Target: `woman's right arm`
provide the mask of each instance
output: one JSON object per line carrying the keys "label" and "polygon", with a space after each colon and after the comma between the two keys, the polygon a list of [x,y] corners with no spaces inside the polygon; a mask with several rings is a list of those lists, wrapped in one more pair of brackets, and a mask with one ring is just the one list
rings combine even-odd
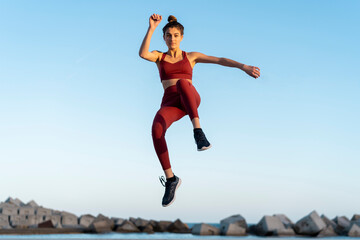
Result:
{"label": "woman's right arm", "polygon": [[159,59],[160,53],[157,51],[155,51],[149,52],[149,48],[152,35],[154,31],[161,21],[162,20],[162,16],[157,14],[154,14],[150,16],[149,21],[149,27],[147,32],[145,36],[139,51],[139,55],[140,57],[149,61],[155,62]]}

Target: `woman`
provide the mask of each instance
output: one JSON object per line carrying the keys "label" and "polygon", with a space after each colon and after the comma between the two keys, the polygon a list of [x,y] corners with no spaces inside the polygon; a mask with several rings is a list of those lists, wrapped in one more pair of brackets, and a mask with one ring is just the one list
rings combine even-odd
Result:
{"label": "woman", "polygon": [[166,183],[163,177],[159,179],[165,187],[165,193],[162,200],[162,205],[165,207],[173,203],[175,199],[175,192],[181,183],[181,179],[173,174],[171,167],[165,137],[165,133],[172,123],[180,119],[185,115],[189,115],[193,128],[194,136],[198,151],[202,151],[210,148],[211,146],[200,126],[199,117],[197,109],[200,103],[200,96],[192,84],[192,72],[193,68],[196,63],[213,63],[225,66],[238,68],[244,71],[249,75],[255,78],[260,77],[260,69],[256,67],[246,65],[227,58],[221,58],[210,56],[197,52],[185,52],[180,49],[180,42],[183,40],[184,28],[177,20],[174,16],[169,16],[168,22],[163,29],[163,37],[168,48],[168,51],[164,53],[157,51],[149,52],[149,46],[153,32],[162,20],[162,16],[157,14],[152,14],[149,20],[149,27],[141,46],[139,53],[140,57],[149,61],[156,63],[159,70],[161,80],[164,90],[164,95],[162,99],[161,107],[155,116],[152,127],[152,135],[154,147],[163,169],[166,177]]}

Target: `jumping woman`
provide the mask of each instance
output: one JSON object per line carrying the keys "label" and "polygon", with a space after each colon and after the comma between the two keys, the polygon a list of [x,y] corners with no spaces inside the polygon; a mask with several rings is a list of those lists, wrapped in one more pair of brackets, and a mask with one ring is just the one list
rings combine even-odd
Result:
{"label": "jumping woman", "polygon": [[165,133],[172,123],[179,120],[188,114],[192,123],[194,136],[198,152],[208,149],[212,146],[207,139],[200,125],[198,112],[197,109],[200,103],[200,97],[192,83],[192,73],[194,65],[198,63],[211,63],[218,64],[223,66],[239,68],[252,77],[257,78],[260,76],[260,68],[243,64],[230,59],[210,56],[197,52],[186,52],[180,49],[180,42],[183,40],[184,28],[173,15],[168,17],[168,22],[163,29],[163,38],[168,48],[168,52],[153,51],[149,53],[149,48],[152,35],[156,28],[162,20],[162,15],[154,14],[149,17],[149,27],[141,46],[139,52],[140,57],[149,61],[156,63],[164,90],[161,106],[155,116],[152,127],[152,137],[155,150],[165,174],[166,178],[166,183],[164,177],[160,178],[161,183],[165,186],[165,193],[162,200],[162,206],[166,207],[173,203],[175,199],[175,192],[181,183],[181,179],[177,176],[175,176],[171,168],[167,146],[165,139]]}

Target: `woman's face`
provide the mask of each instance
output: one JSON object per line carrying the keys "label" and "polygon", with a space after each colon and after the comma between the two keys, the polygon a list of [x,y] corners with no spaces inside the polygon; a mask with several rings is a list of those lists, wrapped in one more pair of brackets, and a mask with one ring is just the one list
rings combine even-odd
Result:
{"label": "woman's face", "polygon": [[165,33],[164,38],[165,42],[169,49],[176,49],[180,47],[180,42],[182,41],[183,37],[181,34],[180,30],[174,27],[172,28],[168,28]]}

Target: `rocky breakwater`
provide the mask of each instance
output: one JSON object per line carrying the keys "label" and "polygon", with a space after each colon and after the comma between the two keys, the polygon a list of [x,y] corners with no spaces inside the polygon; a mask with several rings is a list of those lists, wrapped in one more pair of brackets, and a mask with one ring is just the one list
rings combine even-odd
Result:
{"label": "rocky breakwater", "polygon": [[338,216],[331,220],[324,215],[320,216],[316,211],[313,211],[302,218],[295,223],[292,222],[286,215],[282,214],[267,215],[263,216],[257,224],[251,225],[247,225],[246,220],[240,215],[234,215],[220,221],[220,228],[210,225],[202,223],[203,224],[196,224],[192,229],[192,233],[196,235],[214,235],[237,236],[251,235],[264,236],[294,236],[317,237],[334,237],[339,236],[360,237],[360,215],[356,214],[350,220],[344,216],[338,217]]}
{"label": "rocky breakwater", "polygon": [[111,232],[130,233],[144,232],[148,233],[161,232],[186,233],[191,233],[191,229],[179,219],[175,221],[163,221],[147,220],[140,218],[135,218],[131,217],[127,219],[115,217],[110,218],[101,214],[96,217],[90,214],[81,215],[79,217],[72,213],[43,207],[39,205],[33,200],[25,204],[21,200],[10,197],[0,204],[0,234],[38,234],[61,233],[102,233]]}
{"label": "rocky breakwater", "polygon": [[221,220],[216,226],[204,223],[196,224],[191,228],[185,223],[178,219],[174,221],[157,221],[131,217],[127,219],[115,217],[110,218],[101,214],[95,217],[89,214],[78,216],[69,212],[56,210],[39,206],[35,201],[31,201],[25,204],[20,200],[9,197],[6,201],[0,203],[0,234],[38,234],[61,233],[105,233],[109,232],[130,233],[152,233],[159,232],[184,233],[191,233],[195,235],[213,235],[236,236],[254,235],[261,236],[297,236],[318,237],[339,236],[360,237],[360,215],[356,214],[350,220],[344,216],[338,216],[333,219],[329,219],[324,215],[319,216],[315,210],[294,223],[285,214],[264,215],[257,224],[249,225],[244,218],[239,214],[230,216]]}

